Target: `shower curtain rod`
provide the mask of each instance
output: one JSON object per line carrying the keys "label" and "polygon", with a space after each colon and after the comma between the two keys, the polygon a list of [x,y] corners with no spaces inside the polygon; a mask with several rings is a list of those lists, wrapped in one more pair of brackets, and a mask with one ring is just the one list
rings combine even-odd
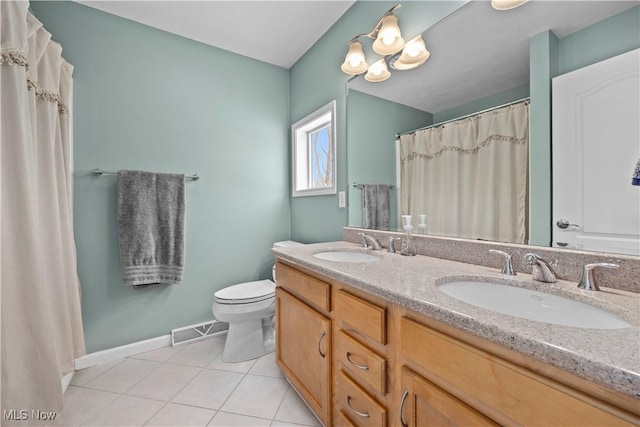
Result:
{"label": "shower curtain rod", "polygon": [[522,102],[526,102],[530,101],[530,97],[527,97],[507,103],[476,112],[452,119],[435,124],[429,125],[424,127],[409,131],[400,133],[396,133],[395,138],[398,139],[401,135],[405,135],[414,133],[421,130],[425,130],[430,128],[437,127],[453,122],[478,115],[484,113],[505,107],[516,104]]}
{"label": "shower curtain rod", "polygon": [[[93,174],[98,176],[107,175],[117,175],[117,172],[113,171],[107,171],[97,168],[92,170]],[[185,175],[185,179],[190,179],[196,181],[200,179],[200,178],[197,173],[196,174],[189,176]]]}

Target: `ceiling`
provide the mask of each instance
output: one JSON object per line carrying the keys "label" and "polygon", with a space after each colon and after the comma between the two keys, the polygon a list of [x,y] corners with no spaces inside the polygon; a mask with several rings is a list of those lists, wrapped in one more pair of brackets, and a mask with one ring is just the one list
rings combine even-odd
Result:
{"label": "ceiling", "polygon": [[356,0],[322,1],[221,1],[217,0],[201,1],[158,1],[154,0],[136,1],[104,1],[82,0],[77,2],[93,8],[213,46],[285,68],[290,68],[351,6]]}
{"label": "ceiling", "polygon": [[[539,1],[533,0],[516,9],[508,11],[495,11],[487,1],[471,1],[422,33],[431,56],[423,66],[409,71],[394,71],[388,80],[378,83],[369,83],[361,75],[349,83],[350,88],[429,112],[435,113],[513,88],[527,84],[529,80],[529,38],[550,28],[560,38],[639,4],[639,1]],[[368,59],[369,65],[377,59]]]}

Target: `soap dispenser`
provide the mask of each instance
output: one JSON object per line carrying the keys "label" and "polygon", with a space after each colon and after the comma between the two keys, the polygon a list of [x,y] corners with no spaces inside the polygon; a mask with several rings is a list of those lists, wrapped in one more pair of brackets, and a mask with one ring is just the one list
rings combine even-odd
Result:
{"label": "soap dispenser", "polygon": [[416,254],[415,244],[412,240],[412,232],[413,228],[411,224],[411,215],[404,215],[402,216],[404,223],[403,227],[404,235],[401,244],[400,254],[406,256],[415,256]]}
{"label": "soap dispenser", "polygon": [[418,225],[418,233],[423,234],[427,234],[426,214],[420,214],[419,217],[420,221]]}

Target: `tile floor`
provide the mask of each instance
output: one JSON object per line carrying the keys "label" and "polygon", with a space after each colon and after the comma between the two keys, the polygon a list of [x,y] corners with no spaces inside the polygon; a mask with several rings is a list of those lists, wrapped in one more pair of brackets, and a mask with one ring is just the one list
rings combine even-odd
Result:
{"label": "tile floor", "polygon": [[283,377],[275,361],[275,353],[251,361],[238,363],[224,363],[221,358],[225,335],[190,344],[164,348],[77,371],[66,393],[66,412],[56,425],[63,426],[269,426],[275,427],[296,426],[320,426],[318,421]]}

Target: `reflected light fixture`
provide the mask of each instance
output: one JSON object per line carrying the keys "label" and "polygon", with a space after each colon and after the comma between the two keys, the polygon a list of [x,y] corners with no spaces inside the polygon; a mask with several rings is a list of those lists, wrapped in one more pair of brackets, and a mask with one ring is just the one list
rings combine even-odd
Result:
{"label": "reflected light fixture", "polygon": [[[391,74],[388,67],[395,70],[410,70],[424,64],[431,54],[427,50],[421,35],[414,37],[405,44],[398,23],[398,18],[393,12],[402,5],[398,4],[387,11],[370,32],[357,35],[349,43],[349,48],[344,62],[341,67],[342,71],[350,75],[358,75],[366,72],[365,79],[370,82],[380,82],[389,78]],[[367,63],[360,40],[361,36],[374,39],[372,46],[373,51],[384,57],[374,62],[370,67]]]}
{"label": "reflected light fixture", "polygon": [[529,0],[491,0],[491,4],[494,9],[502,11],[514,9],[522,5]]}

